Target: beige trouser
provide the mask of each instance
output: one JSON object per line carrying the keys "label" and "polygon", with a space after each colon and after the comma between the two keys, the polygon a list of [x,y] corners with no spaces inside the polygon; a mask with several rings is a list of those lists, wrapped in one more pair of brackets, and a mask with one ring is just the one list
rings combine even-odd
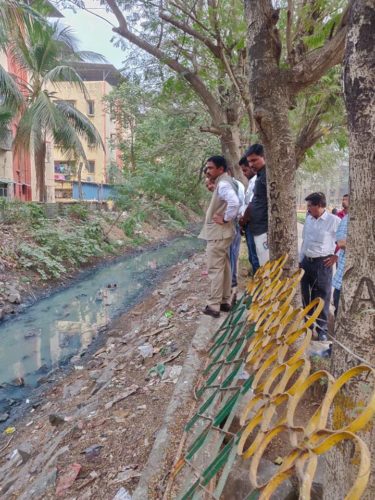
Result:
{"label": "beige trouser", "polygon": [[256,236],[254,236],[254,240],[256,248],[256,251],[260,266],[261,266],[266,263],[269,259],[269,253],[268,242],[267,233],[263,233],[263,234]]}
{"label": "beige trouser", "polygon": [[229,248],[232,242],[233,238],[228,238],[220,240],[215,240],[207,241],[207,257],[208,275],[211,285],[210,294],[208,304],[212,309],[219,311],[221,303],[230,303],[231,293],[231,272],[229,252]]}

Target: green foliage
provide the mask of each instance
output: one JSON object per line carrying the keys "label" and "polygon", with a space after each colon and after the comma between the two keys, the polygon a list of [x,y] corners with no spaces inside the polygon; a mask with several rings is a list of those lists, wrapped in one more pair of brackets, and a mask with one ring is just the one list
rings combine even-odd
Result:
{"label": "green foliage", "polygon": [[94,221],[76,222],[73,231],[68,225],[62,227],[46,222],[37,227],[33,228],[30,234],[33,242],[27,243],[21,243],[18,248],[19,264],[26,269],[31,269],[37,272],[43,280],[50,278],[59,278],[63,274],[67,272],[67,266],[70,265],[74,266],[86,263],[90,258],[99,256],[111,249],[107,243],[105,243],[103,231],[99,223]]}
{"label": "green foliage", "polygon": [[27,222],[28,225],[32,227],[37,227],[41,225],[45,219],[45,214],[43,206],[32,202],[28,203],[17,201],[8,201],[3,198],[0,202],[0,221],[6,224],[15,224],[21,222]]}
{"label": "green foliage", "polygon": [[83,204],[75,204],[68,207],[68,215],[74,219],[78,219],[79,220],[84,221],[88,220],[89,215],[89,211],[87,207]]}

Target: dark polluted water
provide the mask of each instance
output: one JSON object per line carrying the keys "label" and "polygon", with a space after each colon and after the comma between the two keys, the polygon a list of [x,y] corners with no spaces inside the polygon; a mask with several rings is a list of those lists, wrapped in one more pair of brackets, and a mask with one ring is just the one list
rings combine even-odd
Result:
{"label": "dark polluted water", "polygon": [[127,257],[92,272],[75,283],[39,301],[14,318],[0,325],[0,413],[5,411],[12,404],[25,401],[42,376],[54,368],[66,363],[72,356],[87,348],[96,336],[118,315],[129,310],[141,297],[144,293],[154,288],[157,282],[163,278],[163,274],[168,268],[197,251],[203,249],[202,241],[189,235],[172,240],[158,248]]}

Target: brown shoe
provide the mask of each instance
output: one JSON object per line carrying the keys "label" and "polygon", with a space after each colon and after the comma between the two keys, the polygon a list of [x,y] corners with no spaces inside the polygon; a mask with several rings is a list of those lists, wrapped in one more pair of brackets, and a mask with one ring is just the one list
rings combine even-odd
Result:
{"label": "brown shoe", "polygon": [[220,312],[215,310],[211,308],[207,305],[203,310],[203,313],[210,316],[214,318],[218,318],[220,316]]}
{"label": "brown shoe", "polygon": [[227,312],[229,312],[230,311],[232,306],[230,305],[232,304],[226,303],[222,303],[220,306],[220,311]]}

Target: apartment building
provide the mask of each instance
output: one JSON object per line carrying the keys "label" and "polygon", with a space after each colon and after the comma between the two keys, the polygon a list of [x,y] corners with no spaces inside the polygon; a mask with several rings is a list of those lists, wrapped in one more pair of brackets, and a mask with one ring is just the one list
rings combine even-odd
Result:
{"label": "apartment building", "polygon": [[111,119],[105,103],[104,98],[121,79],[121,75],[111,64],[73,63],[76,70],[84,82],[88,93],[87,97],[77,86],[67,82],[60,83],[55,96],[68,102],[92,121],[101,136],[104,147],[93,147],[84,140],[82,140],[87,160],[86,164],[82,158],[76,159],[66,155],[57,147],[53,147],[52,153],[54,168],[54,181],[56,201],[67,200],[77,197],[76,185],[80,174],[82,185],[83,197],[87,199],[99,198],[102,191],[100,187],[108,184],[109,180],[108,171],[110,167],[117,167],[121,170],[121,161],[117,147],[118,131],[115,124]]}

